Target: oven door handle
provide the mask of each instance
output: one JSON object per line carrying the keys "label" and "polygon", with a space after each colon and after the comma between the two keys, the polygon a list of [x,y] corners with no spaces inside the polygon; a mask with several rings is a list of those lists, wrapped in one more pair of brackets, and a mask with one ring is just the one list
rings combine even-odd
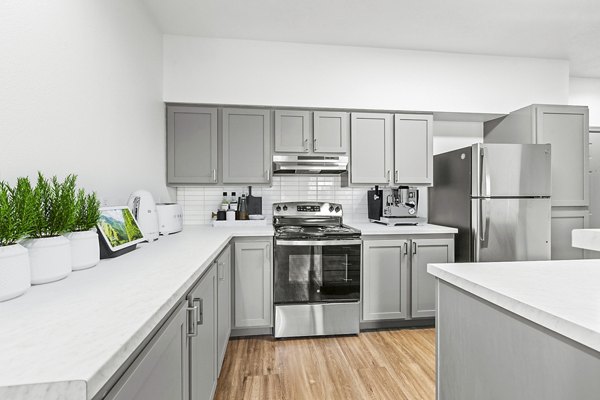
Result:
{"label": "oven door handle", "polygon": [[348,240],[320,240],[316,241],[304,240],[276,240],[275,244],[279,246],[338,246],[355,245],[359,245],[362,243],[361,239],[352,239]]}

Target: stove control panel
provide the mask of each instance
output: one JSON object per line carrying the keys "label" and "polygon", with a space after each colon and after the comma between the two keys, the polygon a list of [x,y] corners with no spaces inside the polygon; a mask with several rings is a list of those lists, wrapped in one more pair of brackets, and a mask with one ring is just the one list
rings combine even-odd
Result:
{"label": "stove control panel", "polygon": [[314,216],[319,217],[329,217],[333,216],[338,217],[342,217],[343,212],[340,204],[324,202],[282,202],[282,203],[273,203],[273,215],[277,216],[294,217],[292,216],[305,217],[310,217]]}
{"label": "stove control panel", "polygon": [[[297,209],[298,212],[319,212],[321,209],[321,207],[317,205],[297,205],[296,209]],[[288,208],[284,206],[284,210]]]}

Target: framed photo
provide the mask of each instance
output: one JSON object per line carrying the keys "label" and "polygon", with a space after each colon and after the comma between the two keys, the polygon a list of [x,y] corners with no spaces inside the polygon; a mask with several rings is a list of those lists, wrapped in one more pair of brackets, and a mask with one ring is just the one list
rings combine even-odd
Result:
{"label": "framed photo", "polygon": [[97,225],[99,232],[103,237],[110,250],[114,252],[128,247],[144,241],[145,239],[143,234],[131,212],[127,206],[115,206],[113,207],[103,207],[100,209],[101,215]]}

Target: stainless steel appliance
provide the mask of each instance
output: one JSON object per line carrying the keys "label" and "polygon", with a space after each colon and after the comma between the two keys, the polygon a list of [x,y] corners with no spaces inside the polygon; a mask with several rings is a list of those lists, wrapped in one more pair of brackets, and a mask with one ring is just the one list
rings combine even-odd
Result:
{"label": "stainless steel appliance", "polygon": [[388,225],[415,225],[420,222],[425,222],[427,219],[417,216],[419,199],[419,193],[417,188],[405,186],[401,186],[396,188],[388,188],[380,189],[377,185],[375,188],[367,192],[368,208],[368,217],[371,222],[380,223]]}
{"label": "stainless steel appliance", "polygon": [[311,175],[318,174],[327,175],[325,174],[334,175],[340,174],[347,172],[348,160],[348,156],[315,156],[293,155],[273,155],[273,173],[277,175],[290,174],[307,174]]}
{"label": "stainless steel appliance", "polygon": [[458,228],[459,232],[455,240],[456,247],[455,256],[457,262],[544,260],[550,259],[551,237],[550,219],[551,215],[551,149],[549,144],[474,144],[474,145],[434,156],[434,184],[429,190],[429,222]]}
{"label": "stainless steel appliance", "polygon": [[361,242],[359,230],[343,225],[343,214],[342,205],[323,202],[286,202],[273,204],[273,221],[275,229],[274,272],[275,338],[288,337],[345,334],[357,334],[359,330],[360,274],[361,262]]}

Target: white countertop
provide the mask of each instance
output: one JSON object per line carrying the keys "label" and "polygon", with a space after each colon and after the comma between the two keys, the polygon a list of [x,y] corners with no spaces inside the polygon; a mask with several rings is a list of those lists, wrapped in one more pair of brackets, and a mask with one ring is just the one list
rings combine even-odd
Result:
{"label": "white countertop", "polygon": [[23,297],[0,303],[0,399],[57,399],[66,400],[91,398],[119,368],[207,268],[209,264],[222,250],[232,237],[257,236],[273,236],[272,226],[239,228],[219,228],[186,226],[183,232],[162,238],[151,244],[142,244],[133,252],[111,260],[102,260],[100,264],[92,269],[75,272],[62,281],[32,287]]}
{"label": "white countertop", "polygon": [[572,246],[575,247],[589,250],[600,251],[600,229],[576,229],[572,231]]}
{"label": "white countertop", "polygon": [[428,264],[428,272],[442,280],[447,282],[516,314],[586,346],[600,352],[600,260],[580,260],[566,261],[551,261],[447,264]]}
{"label": "white countertop", "polygon": [[360,230],[363,236],[378,235],[409,235],[432,234],[455,234],[459,231],[455,228],[453,228],[430,224],[406,225],[394,226],[389,226],[381,224],[369,222],[355,223],[349,222],[351,223],[346,224]]}

